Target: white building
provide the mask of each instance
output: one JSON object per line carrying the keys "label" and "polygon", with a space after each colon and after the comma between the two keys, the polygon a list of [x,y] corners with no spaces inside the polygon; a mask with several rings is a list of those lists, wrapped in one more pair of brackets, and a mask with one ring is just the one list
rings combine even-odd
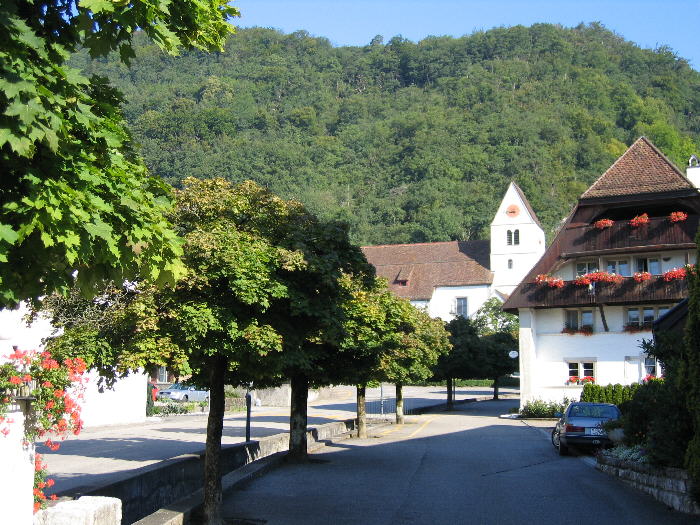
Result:
{"label": "white building", "polygon": [[688,295],[687,284],[677,270],[696,262],[697,250],[695,240],[700,212],[699,167],[691,166],[686,177],[648,140],[642,137],[633,144],[582,196],[544,255],[504,304],[504,309],[520,316],[521,405],[533,399],[559,400],[580,397],[583,377],[591,377],[598,384],[632,384],[651,374],[661,374],[658,363],[644,354],[640,346],[642,339],[651,339],[652,322]]}
{"label": "white building", "polygon": [[448,321],[459,315],[470,317],[489,299],[495,296],[504,301],[544,252],[545,246],[545,237],[539,221],[522,191],[515,183],[511,182],[491,224],[491,240],[464,241],[368,246],[362,248],[369,262],[375,266],[378,275],[388,280],[390,289],[398,296],[409,299],[411,303],[426,310],[431,316]]}

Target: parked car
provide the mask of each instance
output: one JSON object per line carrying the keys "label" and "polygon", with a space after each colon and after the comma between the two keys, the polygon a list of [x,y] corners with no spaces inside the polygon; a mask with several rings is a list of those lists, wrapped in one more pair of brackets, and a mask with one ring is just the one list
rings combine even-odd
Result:
{"label": "parked car", "polygon": [[569,405],[564,413],[560,418],[552,432],[551,437],[553,445],[557,448],[560,455],[568,455],[570,446],[603,447],[611,446],[611,442],[603,426],[604,422],[620,419],[621,413],[615,404],[575,402]]}
{"label": "parked car", "polygon": [[189,401],[209,401],[209,391],[205,390],[200,390],[193,386],[187,385],[180,383],[175,383],[168,387],[168,388],[158,391],[158,400]]}

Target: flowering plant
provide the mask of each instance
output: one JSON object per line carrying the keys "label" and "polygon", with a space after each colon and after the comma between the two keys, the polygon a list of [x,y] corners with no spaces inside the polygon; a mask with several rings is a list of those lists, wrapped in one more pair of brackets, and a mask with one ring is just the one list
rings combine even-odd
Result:
{"label": "flowering plant", "polygon": [[672,212],[669,216],[669,221],[673,223],[680,222],[687,220],[688,214],[684,212],[680,211],[675,211],[677,212]]}
{"label": "flowering plant", "polygon": [[577,286],[587,286],[591,284],[592,282],[588,275],[582,275],[584,276],[579,276],[574,280],[574,284]]}
{"label": "flowering plant", "polygon": [[599,220],[594,222],[593,225],[596,228],[600,230],[613,226],[614,222],[613,220],[609,219],[601,219]]}
{"label": "flowering plant", "polygon": [[595,383],[595,378],[592,376],[585,376],[580,380],[581,384],[591,383]]}
{"label": "flowering plant", "polygon": [[[46,435],[63,440],[70,431],[77,435],[81,431],[80,407],[76,401],[82,398],[85,380],[83,375],[87,368],[85,363],[81,358],[64,359],[62,363],[53,358],[49,352],[21,351],[15,347],[13,353],[8,356],[9,362],[0,365],[0,434],[6,436],[10,433],[9,425],[13,423],[12,419],[6,417],[8,409],[17,396],[27,397],[32,400],[31,411],[25,422],[24,429],[25,444],[33,443],[37,438],[47,437],[44,444],[52,450],[56,450],[61,446]],[[35,460],[34,511],[44,507],[46,499],[42,489],[53,485],[53,480],[46,480],[46,472],[41,463],[41,457],[37,454]]]}
{"label": "flowering plant", "polygon": [[546,274],[541,274],[536,276],[535,281],[536,284],[546,284],[550,287],[555,288],[560,288],[564,287],[565,283],[564,283],[563,279],[554,277]]}
{"label": "flowering plant", "polygon": [[632,219],[629,222],[632,227],[638,227],[642,225],[648,224],[650,220],[648,215],[647,213],[643,213],[643,214],[636,216]]}
{"label": "flowering plant", "polygon": [[685,267],[681,268],[675,268],[664,273],[663,276],[663,281],[669,282],[675,280],[681,280],[686,278],[686,268]]}
{"label": "flowering plant", "polygon": [[570,376],[567,382],[567,384],[578,384],[579,378],[578,376]]}
{"label": "flowering plant", "polygon": [[593,327],[589,325],[585,325],[578,328],[564,327],[561,333],[564,333],[570,335],[580,334],[582,335],[589,336],[593,334]]}
{"label": "flowering plant", "polygon": [[652,276],[650,272],[637,272],[633,274],[633,276],[634,280],[638,283],[639,283],[650,280]]}
{"label": "flowering plant", "polygon": [[615,274],[602,271],[592,272],[582,276],[587,279],[591,282],[605,282],[619,284],[623,282],[624,278],[622,275]]}

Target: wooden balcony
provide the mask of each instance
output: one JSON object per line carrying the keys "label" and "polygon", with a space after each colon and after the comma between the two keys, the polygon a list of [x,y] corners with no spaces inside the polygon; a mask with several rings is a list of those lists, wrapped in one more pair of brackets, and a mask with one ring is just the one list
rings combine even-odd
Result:
{"label": "wooden balcony", "polygon": [[616,221],[611,227],[600,230],[590,225],[572,227],[568,230],[562,246],[562,255],[568,257],[640,250],[669,249],[689,249],[694,246],[695,238],[698,228],[698,215],[690,215],[686,221],[672,223],[665,217],[651,218],[649,223],[635,228],[631,227],[628,221]]}
{"label": "wooden balcony", "polygon": [[573,307],[602,304],[643,304],[674,303],[688,297],[688,288],[685,280],[677,280],[665,282],[662,277],[654,277],[648,281],[638,283],[631,277],[625,279],[621,284],[609,283],[595,283],[593,287],[575,285],[573,281],[565,281],[564,288],[553,288],[545,284],[526,283],[523,287],[522,292],[529,302],[529,306],[538,308]]}

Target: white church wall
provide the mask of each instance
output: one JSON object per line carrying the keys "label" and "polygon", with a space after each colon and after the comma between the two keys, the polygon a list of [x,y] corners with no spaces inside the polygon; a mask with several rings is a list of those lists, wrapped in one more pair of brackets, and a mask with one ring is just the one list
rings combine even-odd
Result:
{"label": "white church wall", "polygon": [[490,297],[490,287],[487,285],[474,285],[472,286],[461,286],[439,287],[435,288],[434,292],[429,304],[428,313],[432,318],[440,318],[446,321],[452,320],[455,316],[455,309],[456,299],[460,297],[467,297],[467,309],[469,317],[473,316],[476,312]]}

